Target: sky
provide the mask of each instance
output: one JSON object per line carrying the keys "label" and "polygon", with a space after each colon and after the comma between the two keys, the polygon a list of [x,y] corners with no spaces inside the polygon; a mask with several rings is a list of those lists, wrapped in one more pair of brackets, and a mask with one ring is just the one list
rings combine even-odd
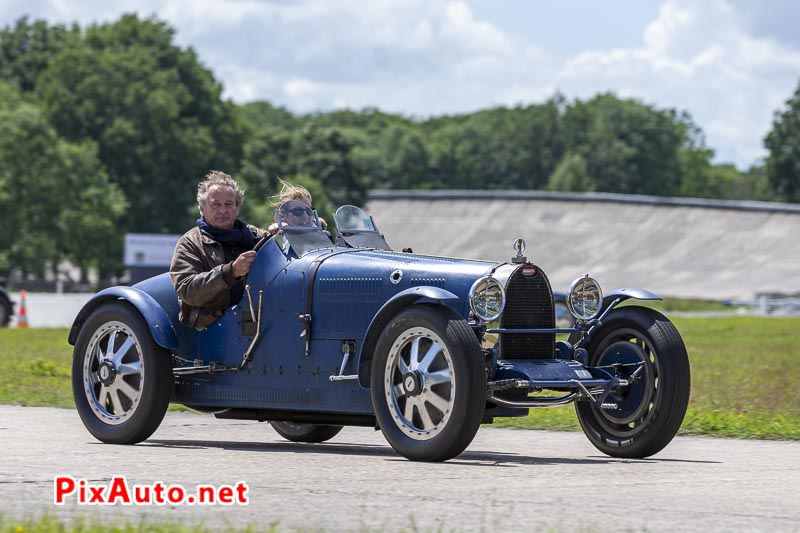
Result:
{"label": "sky", "polygon": [[703,132],[717,163],[733,163],[742,171],[766,157],[762,139],[771,129],[775,112],[783,109],[800,84],[800,3],[795,0],[568,0],[560,2],[533,0],[0,0],[0,26],[7,27],[23,15],[56,23],[78,22],[81,26],[117,20],[121,14],[131,12],[165,21],[176,30],[175,43],[182,47],[191,46],[224,87],[224,96],[238,103],[263,100],[297,113],[371,107],[416,118],[471,112],[492,107],[539,104],[558,93],[573,101],[609,91],[656,107],[688,112]]}

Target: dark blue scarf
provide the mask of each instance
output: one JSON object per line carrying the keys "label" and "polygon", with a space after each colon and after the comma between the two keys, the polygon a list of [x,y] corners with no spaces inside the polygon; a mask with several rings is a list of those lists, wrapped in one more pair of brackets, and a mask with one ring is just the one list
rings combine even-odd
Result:
{"label": "dark blue scarf", "polygon": [[202,233],[211,238],[219,242],[224,246],[239,247],[249,250],[253,248],[258,241],[256,237],[243,221],[236,219],[232,229],[223,229],[209,225],[201,216],[196,222]]}

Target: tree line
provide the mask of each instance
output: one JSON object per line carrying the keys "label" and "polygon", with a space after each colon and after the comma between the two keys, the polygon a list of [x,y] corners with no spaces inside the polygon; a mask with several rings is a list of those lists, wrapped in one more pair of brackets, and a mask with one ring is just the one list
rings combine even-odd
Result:
{"label": "tree line", "polygon": [[83,27],[22,19],[0,31],[0,204],[5,230],[0,235],[0,277],[42,278],[66,259],[86,273],[94,269],[106,278],[122,274],[122,247],[125,232],[183,233],[195,222],[195,184],[212,168],[229,172],[244,184],[248,197],[239,215],[249,222],[266,226],[273,217],[266,201],[281,179],[308,186],[321,213],[329,214],[334,204],[364,204],[368,189],[500,189],[584,191],[751,200],[800,202],[800,88],[777,115],[764,144],[770,153],[764,162],[742,173],[732,165],[712,164],[713,152],[688,114],[605,93],[586,100],[570,100],[558,94],[542,103],[421,119],[366,108],[300,115],[262,100],[240,105],[222,98],[222,85],[191,49],[174,44],[174,29],[161,20],[129,14],[114,22]]}

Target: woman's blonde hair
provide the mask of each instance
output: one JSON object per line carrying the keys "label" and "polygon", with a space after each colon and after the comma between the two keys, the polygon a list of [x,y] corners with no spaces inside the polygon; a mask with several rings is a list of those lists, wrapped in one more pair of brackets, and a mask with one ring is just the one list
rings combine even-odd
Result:
{"label": "woman's blonde hair", "polygon": [[312,199],[312,195],[308,189],[302,186],[297,185],[293,185],[281,179],[278,180],[281,185],[281,190],[276,194],[270,197],[269,202],[272,207],[277,207],[286,202],[292,200],[301,200],[308,199],[310,204]]}
{"label": "woman's blonde hair", "polygon": [[[277,194],[270,197],[269,203],[273,208],[277,208],[284,203],[293,200],[303,200],[308,199],[309,205],[311,207],[312,200],[312,196],[309,190],[303,186],[293,185],[281,179],[278,180],[281,185],[281,189]],[[325,220],[321,218],[318,219],[323,230],[327,228],[327,224]],[[277,222],[277,217],[275,217],[275,221]]]}

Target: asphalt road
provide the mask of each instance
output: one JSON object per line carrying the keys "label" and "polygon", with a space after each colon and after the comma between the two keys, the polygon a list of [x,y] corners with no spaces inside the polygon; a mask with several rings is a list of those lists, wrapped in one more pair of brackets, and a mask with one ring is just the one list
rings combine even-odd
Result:
{"label": "asphalt road", "polygon": [[[171,413],[149,441],[135,446],[102,445],[88,434],[74,410],[0,406],[0,440],[5,460],[0,463],[0,512],[12,517],[37,516],[44,512],[67,519],[83,514],[108,523],[168,520],[211,527],[279,524],[280,529],[374,530],[557,531],[800,531],[800,443],[680,437],[659,454],[649,460],[619,460],[600,455],[582,434],[482,428],[467,452],[443,464],[412,463],[395,454],[380,434],[368,428],[346,428],[328,444],[306,445],[285,442],[265,423],[214,420],[209,414]],[[75,494],[66,496],[64,505],[54,506],[55,476],[69,476],[93,486],[107,486],[114,476],[125,476],[129,486],[163,482],[166,488],[179,484],[192,493],[201,484],[228,485],[246,482],[249,505],[79,505]]]}

